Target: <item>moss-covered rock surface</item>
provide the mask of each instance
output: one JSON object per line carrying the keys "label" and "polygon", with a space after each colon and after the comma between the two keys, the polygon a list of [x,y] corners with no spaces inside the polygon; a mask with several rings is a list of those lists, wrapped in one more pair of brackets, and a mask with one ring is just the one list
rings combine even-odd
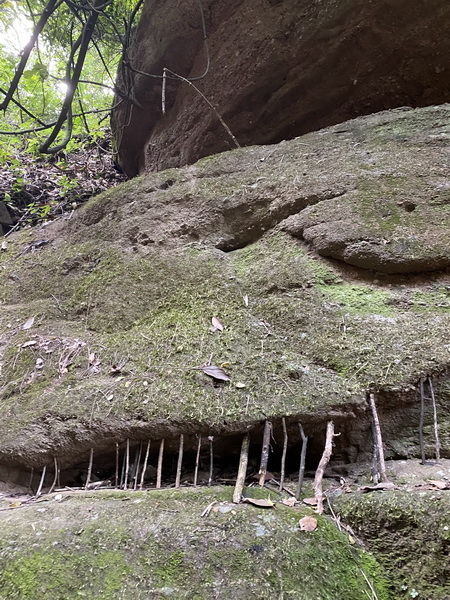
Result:
{"label": "moss-covered rock surface", "polygon": [[333,502],[334,508],[346,523],[350,524],[356,533],[370,548],[382,565],[387,578],[391,583],[394,598],[425,600],[447,600],[450,596],[450,491],[414,491],[410,489],[406,491],[388,491],[371,494],[344,494]]}
{"label": "moss-covered rock surface", "polygon": [[[43,487],[85,484],[89,457],[94,456],[93,474],[103,480],[123,479],[124,463],[136,465],[150,439],[149,473],[144,476],[152,485],[161,440],[165,439],[164,485],[173,485],[180,433],[184,435],[183,479],[200,447],[201,468],[208,469],[211,454],[215,455],[213,478],[234,479],[243,432],[251,431],[251,462],[258,469],[263,421],[273,422],[270,470],[279,471],[284,417],[289,441],[287,452],[288,470],[298,472],[299,420],[309,437],[307,468],[314,469],[323,449],[326,421],[333,419],[338,437],[334,439],[333,460],[342,464],[371,459],[373,444],[367,392],[375,393],[387,457],[419,457],[420,380],[425,381],[424,452],[431,457],[435,451],[431,398],[434,393],[442,457],[450,455],[450,321],[448,135],[449,105],[418,110],[398,110],[362,118],[271,147],[246,148],[201,160],[197,165],[138,178],[102,194],[71,215],[40,229],[24,230],[5,239],[0,255],[0,483],[23,492]],[[281,577],[274,562],[275,543],[262,563],[245,540],[231,548],[238,570],[236,592],[251,598],[253,582],[260,581],[259,597],[365,598],[354,560],[339,562],[341,541],[330,543],[336,554],[319,561],[297,548],[297,532],[291,531],[295,551],[279,542]],[[138,545],[139,520],[133,518],[134,534],[118,515],[117,527],[125,537],[102,548],[74,541],[68,569],[74,573],[93,563],[80,591],[90,597],[125,597],[146,576],[145,553]],[[69,531],[65,529],[53,547],[7,544],[3,581],[10,597],[30,597],[33,578],[38,570],[49,575],[41,594],[50,594],[52,582],[65,573],[64,551]],[[178,574],[183,572],[205,598],[232,570],[221,573],[210,542],[194,554],[206,577],[199,578],[186,558],[189,545],[184,531],[180,547],[160,550],[174,561],[159,578],[156,560],[147,588],[184,590]],[[88,511],[74,498],[51,506]],[[323,579],[322,596],[301,585],[311,575],[314,586]],[[104,500],[110,507],[134,506],[133,501]],[[286,575],[289,563],[302,566],[302,575]],[[276,528],[290,527],[277,507]],[[40,509],[22,507],[13,513],[26,515]],[[89,596],[89,580],[103,595]],[[247,507],[237,507],[233,528]],[[332,586],[346,579],[341,596]]]}
{"label": "moss-covered rock surface", "polygon": [[[124,492],[68,493],[44,498],[42,502],[13,509],[2,514],[2,533],[0,543],[0,599],[5,600],[65,600],[79,598],[112,600],[125,598],[228,599],[270,599],[278,597],[306,600],[359,600],[374,587],[380,600],[388,599],[386,581],[376,560],[363,549],[349,544],[349,539],[324,517],[318,517],[318,528],[312,532],[300,531],[298,520],[313,511],[309,508],[294,509],[278,503],[275,509],[259,509],[247,504],[235,505],[231,503],[231,488],[209,490],[156,491],[128,494]],[[207,515],[201,515],[211,502],[216,502]]]}

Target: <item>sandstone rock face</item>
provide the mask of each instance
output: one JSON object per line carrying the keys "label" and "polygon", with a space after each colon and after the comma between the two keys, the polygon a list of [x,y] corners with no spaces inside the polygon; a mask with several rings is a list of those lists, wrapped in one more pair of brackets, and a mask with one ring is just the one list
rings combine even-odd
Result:
{"label": "sandstone rock face", "polygon": [[[203,159],[192,166],[137,178],[93,199],[71,218],[36,232],[36,239],[47,243],[34,246],[27,231],[11,236],[0,258],[1,321],[0,460],[9,465],[41,466],[57,456],[69,467],[91,447],[104,456],[113,456],[116,441],[166,438],[167,450],[177,448],[177,434],[186,434],[185,446],[192,451],[198,433],[228,436],[256,427],[269,416],[277,423],[286,416],[295,441],[299,417],[316,436],[309,449],[314,454],[322,450],[324,421],[332,414],[342,433],[336,442],[336,455],[347,461],[359,460],[372,451],[366,400],[367,389],[377,389],[387,447],[392,457],[417,453],[418,404],[416,386],[420,377],[432,373],[438,386],[443,452],[450,453],[450,429],[448,425],[449,311],[449,200],[448,129],[450,105],[412,110],[396,110],[360,118],[274,146],[250,147]],[[201,368],[212,356],[215,365],[228,364],[230,381],[215,387]],[[212,316],[226,324],[223,332],[209,332]],[[24,326],[34,316],[33,327]]]}
{"label": "sandstone rock face", "polygon": [[[394,110],[359,118],[273,146],[243,148],[201,160],[192,166],[140,176],[93,199],[68,218],[41,228],[12,233],[0,258],[0,599],[52,600],[64,589],[65,597],[126,598],[270,599],[283,595],[308,599],[360,600],[364,589],[382,600],[391,597],[406,600],[413,595],[441,600],[448,599],[448,479],[450,475],[450,250],[449,246],[450,202],[448,151],[450,105],[410,110]],[[315,532],[299,530],[299,518],[313,509],[278,505],[276,510],[246,504],[231,505],[232,490],[215,484],[234,482],[244,433],[250,435],[249,476],[258,472],[265,421],[273,425],[269,470],[279,474],[286,431],[286,484],[292,492],[297,482],[300,445],[299,421],[308,436],[307,469],[315,470],[323,451],[327,421],[332,420],[339,435],[334,438],[326,496],[377,553],[383,569],[323,515]],[[358,486],[373,473],[372,417],[366,400],[369,390],[376,398],[389,474],[402,489],[360,501]],[[437,465],[421,465],[422,488],[405,478],[404,458],[419,464],[420,385],[424,385],[424,457],[434,458],[432,391],[436,400],[441,459]],[[62,486],[34,503],[2,494],[36,492]],[[283,498],[277,491],[245,489],[255,499]],[[191,488],[199,450],[199,484],[213,479],[214,487]],[[153,489],[160,455],[163,490]],[[206,370],[213,368],[226,372],[226,381],[211,378]],[[146,491],[135,491],[139,472]],[[178,475],[185,490],[172,489]],[[219,319],[224,329],[210,327]]]}
{"label": "sandstone rock face", "polygon": [[[210,64],[205,77],[193,82],[223,118],[241,145],[273,143],[361,115],[399,106],[423,106],[445,102],[450,96],[449,57],[450,51],[448,0],[419,0],[412,4],[404,0],[353,0],[344,3],[336,0],[244,0],[221,1],[202,0]],[[150,77],[125,69],[124,78],[140,108],[124,102],[114,111],[113,122],[121,165],[128,176],[188,164],[204,156],[234,147],[234,143],[220,122],[217,115],[193,87],[179,80],[167,79],[166,114],[161,113],[161,78],[164,67],[184,77],[196,78],[204,74],[207,64],[201,14],[196,0],[182,2],[147,0],[128,61],[134,69],[157,77]]]}

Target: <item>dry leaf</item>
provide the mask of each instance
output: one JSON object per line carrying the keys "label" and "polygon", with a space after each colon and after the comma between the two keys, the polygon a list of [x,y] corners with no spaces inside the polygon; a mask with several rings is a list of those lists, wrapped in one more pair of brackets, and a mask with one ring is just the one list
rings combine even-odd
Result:
{"label": "dry leaf", "polygon": [[450,488],[450,481],[436,480],[430,480],[428,483],[434,487],[438,488],[438,489],[442,490]]}
{"label": "dry leaf", "polygon": [[283,504],[290,507],[294,507],[296,505],[297,501],[295,497],[290,497],[288,498],[284,498],[282,501]]}
{"label": "dry leaf", "polygon": [[358,489],[362,492],[369,492],[374,491],[389,490],[398,489],[398,488],[394,483],[390,482],[382,482],[372,486],[363,486]]}
{"label": "dry leaf", "polygon": [[215,379],[223,381],[229,381],[231,380],[229,376],[224,372],[222,368],[215,365],[206,365],[199,368],[207,375],[214,378]]}
{"label": "dry leaf", "polygon": [[6,251],[7,249],[7,245],[6,241],[2,241],[1,248],[2,251]]}
{"label": "dry leaf", "polygon": [[302,531],[306,531],[310,532],[314,531],[317,527],[317,520],[315,517],[311,516],[306,516],[299,520],[299,526]]}
{"label": "dry leaf", "polygon": [[348,540],[351,545],[354,545],[356,542],[355,538],[353,538],[353,536],[349,534],[348,536]]}
{"label": "dry leaf", "polygon": [[242,499],[243,502],[249,503],[255,506],[265,508],[274,508],[275,506],[274,502],[273,502],[269,499],[259,499],[251,498],[247,497]]}
{"label": "dry leaf", "polygon": [[17,501],[13,502],[9,504],[9,508],[16,508],[22,505],[22,502],[20,501]]}
{"label": "dry leaf", "polygon": [[37,343],[37,341],[35,340],[30,340],[28,341],[23,343],[21,347],[24,348],[30,347],[36,345]]}
{"label": "dry leaf", "polygon": [[317,504],[317,499],[314,497],[310,497],[308,498],[304,498],[302,502],[310,506],[316,506]]}
{"label": "dry leaf", "polygon": [[211,319],[212,325],[215,329],[216,330],[222,331],[224,330],[224,326],[223,325],[219,319],[215,317],[211,317],[213,318]]}
{"label": "dry leaf", "polygon": [[245,306],[248,307],[249,305],[249,300],[248,295],[244,295],[243,298]]}
{"label": "dry leaf", "polygon": [[235,387],[241,389],[246,387],[246,384],[245,384],[241,382],[236,382],[235,385]]}
{"label": "dry leaf", "polygon": [[27,320],[22,326],[22,330],[26,330],[30,329],[33,325],[35,320],[35,317],[34,316],[27,319]]}

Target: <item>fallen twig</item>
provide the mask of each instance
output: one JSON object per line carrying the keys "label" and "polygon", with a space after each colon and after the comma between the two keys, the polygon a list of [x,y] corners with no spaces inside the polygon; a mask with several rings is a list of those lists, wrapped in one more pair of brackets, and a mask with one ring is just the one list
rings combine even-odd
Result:
{"label": "fallen twig", "polygon": [[247,432],[244,437],[242,442],[241,449],[238,472],[234,491],[233,496],[233,502],[238,503],[241,501],[246,477],[250,436]]}
{"label": "fallen twig", "polygon": [[440,445],[438,429],[437,412],[436,403],[433,386],[432,381],[430,377],[428,377],[428,381],[430,392],[432,402],[433,412],[433,424],[434,430],[435,446],[435,450],[436,460],[439,461],[440,459]]}
{"label": "fallen twig", "polygon": [[157,468],[157,475],[156,488],[161,488],[162,470],[163,459],[164,445],[165,440],[163,438],[160,443]]}
{"label": "fallen twig", "polygon": [[265,423],[263,437],[259,474],[259,484],[262,488],[265,483],[265,478],[267,470],[268,461],[270,448],[270,438],[272,429],[272,425],[270,421],[266,420]]}
{"label": "fallen twig", "polygon": [[198,474],[199,466],[202,437],[200,433],[198,440],[198,441],[195,466],[194,477],[193,485],[196,487],[197,486]]}
{"label": "fallen twig", "polygon": [[323,514],[323,496],[322,483],[324,471],[330,459],[332,452],[332,442],[334,434],[334,425],[333,421],[329,421],[327,424],[326,438],[324,451],[316,471],[313,487],[314,489],[314,494],[317,501],[317,508],[316,510],[318,514]]}
{"label": "fallen twig", "polygon": [[285,417],[282,418],[283,436],[283,448],[281,462],[280,476],[279,489],[280,493],[283,490],[285,477],[285,467],[287,450],[288,440],[287,430]]}
{"label": "fallen twig", "polygon": [[181,473],[183,456],[184,436],[183,434],[180,434],[179,449],[177,468],[176,474],[175,487],[178,488],[180,487]]}
{"label": "fallen twig", "polygon": [[151,440],[149,439],[147,443],[147,446],[145,455],[144,460],[141,477],[139,488],[142,490],[145,476],[145,472],[146,472],[149,454],[151,444]]}
{"label": "fallen twig", "polygon": [[85,484],[85,489],[88,489],[88,485],[89,486],[92,473],[93,461],[94,451],[92,447],[90,450],[90,455],[88,469],[87,476]]}
{"label": "fallen twig", "polygon": [[299,500],[301,494],[304,476],[305,467],[306,453],[307,448],[308,438],[305,434],[301,423],[298,423],[299,427],[302,444],[300,460],[298,481],[296,495],[295,494],[296,500]]}
{"label": "fallen twig", "polygon": [[387,483],[388,479],[386,473],[386,469],[385,462],[383,444],[381,430],[376,406],[375,401],[375,395],[371,392],[368,396],[368,400],[372,413],[375,432],[375,436],[377,441],[379,462],[381,480]]}

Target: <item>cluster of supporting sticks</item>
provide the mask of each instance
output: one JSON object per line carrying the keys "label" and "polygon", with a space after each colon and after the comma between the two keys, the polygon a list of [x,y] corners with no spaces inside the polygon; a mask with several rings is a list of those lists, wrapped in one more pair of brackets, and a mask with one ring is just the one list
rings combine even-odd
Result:
{"label": "cluster of supporting sticks", "polygon": [[[131,490],[143,490],[151,447],[151,440],[140,442],[132,460],[130,446],[130,439],[127,439],[123,456],[121,462],[119,443],[115,446],[115,474],[110,486],[116,489]],[[301,423],[297,423],[301,442],[297,485],[295,493],[285,487],[286,459],[288,444],[288,434],[285,417],[282,421],[283,440],[279,481],[270,480],[277,485],[280,492],[284,490],[299,500],[301,495],[305,470],[305,464],[308,440]],[[372,476],[375,483],[388,481],[385,463],[382,437],[374,393],[370,392],[367,397],[372,416],[373,455]],[[333,437],[340,434],[335,434],[333,421],[328,421],[324,450],[316,470],[313,486],[319,514],[323,511],[323,499],[322,482],[325,469],[331,457]],[[247,477],[250,442],[250,433],[245,433],[242,441],[238,469],[233,496],[233,502],[238,503],[242,500],[244,487]],[[261,487],[265,485],[272,435],[272,423],[268,419],[264,425],[259,472],[259,483]],[[425,463],[424,437],[423,433],[425,397],[424,388],[425,378],[420,378],[420,394],[421,398],[419,436],[422,463]],[[440,458],[436,402],[431,378],[427,377],[432,402],[436,460]],[[180,488],[183,463],[184,443],[184,435],[180,433],[175,481],[175,488]],[[155,488],[162,488],[162,476],[165,442],[164,438],[159,441]],[[92,478],[94,458],[94,451],[91,447],[86,480],[84,486],[86,490],[97,487],[104,482],[91,482]],[[214,467],[214,436],[210,435],[207,439],[209,446],[209,469],[208,486],[212,486]],[[194,487],[198,485],[202,436],[198,435],[193,482]],[[60,470],[56,456],[54,462],[54,479],[48,493],[53,492],[60,483]],[[36,498],[42,493],[47,467],[44,465],[36,494]],[[33,475],[32,471],[30,482],[30,488]]]}

